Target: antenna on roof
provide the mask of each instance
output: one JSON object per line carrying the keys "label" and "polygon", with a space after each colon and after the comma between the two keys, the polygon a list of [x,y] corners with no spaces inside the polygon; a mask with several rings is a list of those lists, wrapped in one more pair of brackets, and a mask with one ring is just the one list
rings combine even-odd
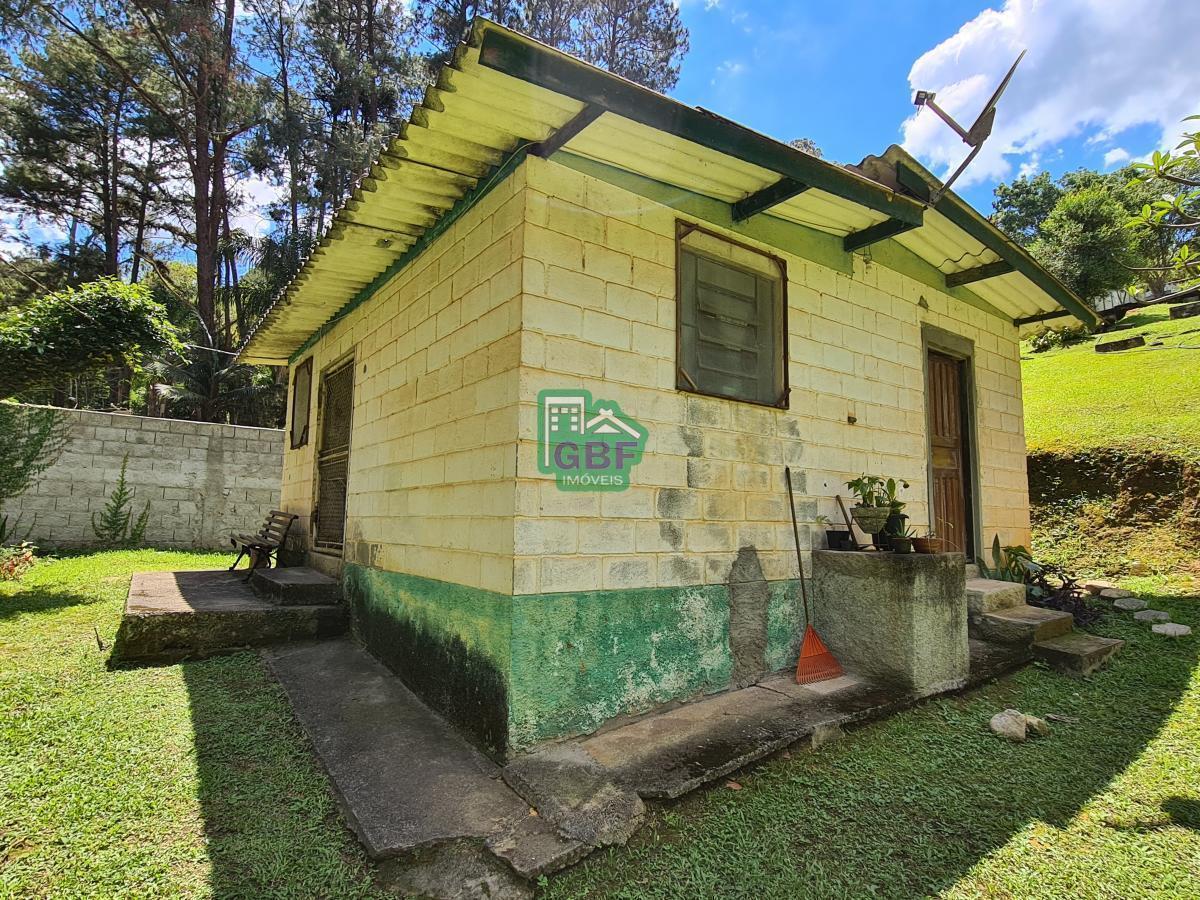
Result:
{"label": "antenna on roof", "polygon": [[956,132],[967,145],[972,148],[968,155],[945,183],[937,190],[931,193],[929,204],[934,205],[962,173],[976,156],[991,133],[996,114],[996,106],[1026,52],[1023,49],[971,127],[965,130],[947,113],[934,102],[935,92],[921,90],[917,91],[914,102],[917,107],[928,107]]}

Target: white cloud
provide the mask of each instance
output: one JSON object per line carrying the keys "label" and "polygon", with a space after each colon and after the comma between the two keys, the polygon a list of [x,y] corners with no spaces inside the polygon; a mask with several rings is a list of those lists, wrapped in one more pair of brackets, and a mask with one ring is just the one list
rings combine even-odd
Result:
{"label": "white cloud", "polygon": [[281,189],[266,179],[258,176],[247,176],[233,180],[229,188],[238,200],[237,211],[231,218],[231,227],[246,232],[255,237],[259,237],[267,233],[271,227],[271,221],[266,214],[268,205],[279,200],[282,194]]}
{"label": "white cloud", "polygon": [[711,84],[715,87],[722,82],[737,78],[746,72],[747,68],[746,64],[740,61],[734,60],[725,60],[717,66]]}
{"label": "white cloud", "polygon": [[1132,155],[1123,147],[1116,147],[1106,152],[1103,158],[1104,166],[1107,168],[1114,167],[1130,160]]}
{"label": "white cloud", "polygon": [[[1001,9],[987,9],[916,61],[908,75],[911,87],[937,91],[937,103],[966,126],[971,122],[1022,48],[1029,50],[1001,102],[992,136],[959,182],[959,186],[1009,177],[1015,165],[1027,164],[1063,140],[1074,137],[1105,144],[1130,127],[1148,124],[1159,129],[1159,146],[1175,145],[1183,116],[1199,112],[1200,75],[1190,43],[1200,31],[1200,3],[1175,3],[1163,0],[1118,3],[1101,0],[1007,0]],[[967,146],[930,111],[923,110],[903,123],[904,148],[947,173],[967,154]]]}

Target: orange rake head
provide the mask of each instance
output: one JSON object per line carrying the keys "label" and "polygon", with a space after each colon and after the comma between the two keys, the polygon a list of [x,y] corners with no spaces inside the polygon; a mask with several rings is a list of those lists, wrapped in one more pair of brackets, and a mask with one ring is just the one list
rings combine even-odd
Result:
{"label": "orange rake head", "polygon": [[801,684],[813,683],[835,678],[843,675],[843,669],[812,627],[808,624],[803,638],[796,673],[796,683]]}

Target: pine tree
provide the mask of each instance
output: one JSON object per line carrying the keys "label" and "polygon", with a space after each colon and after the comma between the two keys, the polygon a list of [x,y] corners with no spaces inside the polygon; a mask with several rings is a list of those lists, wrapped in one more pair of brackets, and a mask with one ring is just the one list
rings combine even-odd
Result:
{"label": "pine tree", "polygon": [[128,486],[126,477],[128,458],[127,453],[123,459],[117,485],[107,501],[97,520],[97,513],[92,513],[92,528],[101,544],[108,547],[125,546],[138,546],[143,540],[149,517],[149,500],[135,521],[133,517],[133,507],[134,493]]}

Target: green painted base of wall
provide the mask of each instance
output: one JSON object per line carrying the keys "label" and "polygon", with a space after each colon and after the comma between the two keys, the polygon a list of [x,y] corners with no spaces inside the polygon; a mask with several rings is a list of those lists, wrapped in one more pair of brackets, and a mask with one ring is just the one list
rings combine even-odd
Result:
{"label": "green painted base of wall", "polygon": [[[730,589],[723,585],[520,596],[514,598],[510,687],[510,743],[520,749],[553,737],[589,732],[615,716],[645,711],[666,702],[718,691],[730,685],[735,667],[735,642],[731,640]],[[804,622],[797,581],[761,583],[767,592],[765,642],[756,667],[760,675],[795,663]]]}
{"label": "green painted base of wall", "polygon": [[548,739],[589,732],[615,716],[645,711],[666,702],[718,691],[738,681],[794,665],[805,621],[797,581],[757,582],[747,592],[754,596],[755,617],[746,618],[747,593],[722,585],[510,596],[349,563],[343,576],[356,632],[371,651],[401,677],[410,688],[496,758],[504,758]]}
{"label": "green painted base of wall", "polygon": [[469,587],[347,563],[343,575],[344,593],[350,606],[354,631],[368,648],[429,705],[470,736],[488,754],[501,760],[508,755],[508,676],[510,652],[510,597]]}

